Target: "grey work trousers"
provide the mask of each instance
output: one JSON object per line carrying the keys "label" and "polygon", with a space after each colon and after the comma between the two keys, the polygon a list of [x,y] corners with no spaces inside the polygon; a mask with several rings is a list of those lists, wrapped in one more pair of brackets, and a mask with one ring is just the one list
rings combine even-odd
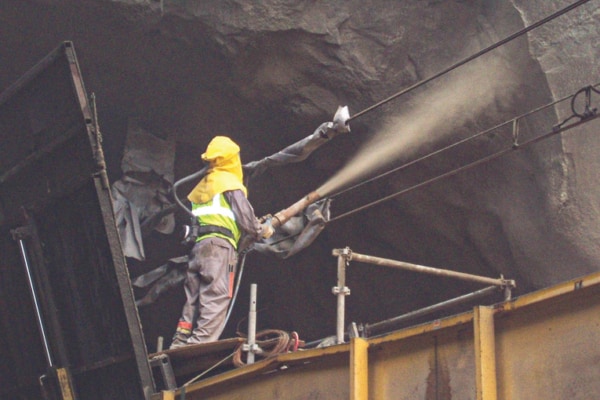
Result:
{"label": "grey work trousers", "polygon": [[225,320],[228,307],[232,297],[233,285],[237,263],[237,253],[233,246],[225,239],[213,237],[209,237],[196,243],[191,252],[187,273],[184,284],[186,298],[186,302],[183,308],[181,319],[189,323],[193,328],[191,336],[187,340],[187,344],[192,344],[217,341],[225,327]]}

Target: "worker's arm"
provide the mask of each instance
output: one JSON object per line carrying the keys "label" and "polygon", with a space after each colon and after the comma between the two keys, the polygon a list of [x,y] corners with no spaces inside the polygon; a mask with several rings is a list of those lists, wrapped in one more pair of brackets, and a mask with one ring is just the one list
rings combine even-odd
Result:
{"label": "worker's arm", "polygon": [[237,224],[238,224],[242,232],[242,237],[237,247],[242,250],[265,236],[265,229],[267,229],[266,225],[261,225],[257,217],[256,217],[252,206],[244,194],[241,190],[224,191],[224,194],[230,205],[235,216]]}
{"label": "worker's arm", "polygon": [[351,131],[347,122],[349,117],[347,107],[339,107],[334,117],[333,121],[323,123],[309,136],[293,144],[274,154],[257,161],[250,162],[244,165],[244,175],[250,178],[255,177],[261,174],[270,167],[300,162],[306,159],[311,153],[334,137],[342,133],[346,133]]}

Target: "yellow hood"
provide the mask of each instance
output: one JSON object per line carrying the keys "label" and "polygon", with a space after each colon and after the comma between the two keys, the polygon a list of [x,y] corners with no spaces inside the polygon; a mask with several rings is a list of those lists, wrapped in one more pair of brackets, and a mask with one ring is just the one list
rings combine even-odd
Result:
{"label": "yellow hood", "polygon": [[209,172],[196,186],[188,195],[188,199],[193,202],[199,204],[205,203],[209,201],[217,194],[226,191],[240,189],[247,195],[247,190],[243,183],[243,176],[241,160],[239,153],[240,149],[238,145],[229,138],[224,136],[216,136],[211,141],[202,157],[204,161],[209,163]]}

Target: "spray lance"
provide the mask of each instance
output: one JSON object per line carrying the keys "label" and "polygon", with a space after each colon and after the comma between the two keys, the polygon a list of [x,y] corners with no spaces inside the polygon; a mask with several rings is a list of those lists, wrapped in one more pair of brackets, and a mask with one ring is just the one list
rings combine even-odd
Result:
{"label": "spray lance", "polygon": [[[278,212],[274,215],[267,215],[260,218],[261,222],[269,222],[274,229],[276,229],[284,224],[293,217],[307,208],[307,207],[323,198],[323,195],[318,193],[317,191],[313,191],[289,207]],[[350,132],[349,122],[350,118],[348,106],[339,106],[333,118],[332,122],[327,123],[327,129],[340,133],[345,132]]]}

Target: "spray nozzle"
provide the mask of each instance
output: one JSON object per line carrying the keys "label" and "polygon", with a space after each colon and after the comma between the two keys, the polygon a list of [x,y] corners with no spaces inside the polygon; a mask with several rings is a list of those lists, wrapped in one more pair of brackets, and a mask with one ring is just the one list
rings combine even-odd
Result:
{"label": "spray nozzle", "polygon": [[339,133],[346,133],[350,132],[349,120],[350,118],[348,106],[339,106],[333,118],[333,129]]}

